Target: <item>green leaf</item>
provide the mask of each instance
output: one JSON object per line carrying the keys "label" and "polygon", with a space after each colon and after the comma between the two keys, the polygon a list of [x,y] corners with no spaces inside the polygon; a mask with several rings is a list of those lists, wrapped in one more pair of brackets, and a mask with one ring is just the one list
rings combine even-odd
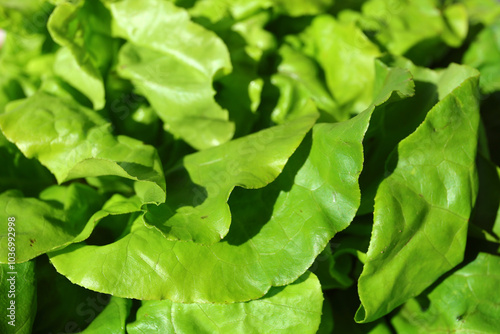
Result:
{"label": "green leaf", "polygon": [[0,60],[0,71],[2,74],[2,92],[0,99],[0,113],[4,113],[4,107],[8,102],[31,95],[35,92],[40,84],[41,76],[51,76],[51,64],[53,56],[43,54],[44,44],[46,49],[50,42],[45,35],[41,34],[23,35],[9,32],[5,37],[5,41],[1,47]]}
{"label": "green leaf", "polygon": [[81,332],[83,334],[93,334],[91,333],[99,334],[103,333],[116,334],[125,334],[125,326],[131,305],[131,300],[112,297],[110,301],[103,310],[90,324],[86,329]]}
{"label": "green leaf", "polygon": [[500,294],[498,288],[500,281],[500,257],[484,253],[480,253],[475,260],[448,276],[430,291],[414,299],[408,301],[391,320],[393,325],[397,332],[413,334],[414,333],[449,333],[453,332],[476,333],[496,333],[500,327],[500,313],[498,305],[500,301]]}
{"label": "green leaf", "polygon": [[[306,271],[331,238],[339,231],[347,227],[353,218],[359,205],[360,197],[358,178],[362,168],[362,141],[374,106],[347,122],[314,125],[311,135],[307,137],[288,162],[280,176],[271,184],[261,189],[255,190],[234,189],[229,201],[232,217],[231,229],[226,237],[218,243],[208,246],[190,242],[167,240],[159,231],[145,227],[141,216],[136,220],[129,233],[113,243],[103,246],[72,245],[50,255],[51,261],[58,271],[72,281],[88,288],[122,297],[142,299],[169,299],[175,302],[191,303],[196,302],[242,302],[262,297],[271,287],[290,284]],[[387,83],[391,89],[384,90],[387,94],[378,98],[378,104],[388,100],[393,91],[404,92],[411,91],[410,73],[401,69],[395,69],[395,73]]]}
{"label": "green leaf", "polygon": [[[387,162],[389,176],[380,184],[375,200],[374,225],[366,262],[358,284],[360,300],[362,304],[355,317],[356,322],[368,322],[380,318],[410,298],[419,294],[440,276],[463,260],[468,220],[477,195],[477,186],[475,162],[479,116],[478,109],[478,72],[468,67],[452,65],[446,75],[448,86],[441,90],[446,95],[428,114],[425,120],[417,130],[400,143]],[[451,83],[455,83],[455,89],[451,90]]]}
{"label": "green leaf", "polygon": [[[176,7],[170,2],[159,0],[128,0],[111,4],[111,8],[117,35],[130,41],[120,50],[118,70],[121,76],[131,80],[139,91],[146,97],[165,124],[165,129],[184,140],[196,149],[203,149],[221,144],[232,138],[234,131],[234,124],[228,121],[228,113],[215,102],[212,84],[215,77],[229,73],[232,68],[227,48],[215,34],[190,21],[187,11]],[[171,32],[166,38],[165,32]],[[141,15],[137,16],[138,11]]]}
{"label": "green leaf", "polygon": [[75,3],[65,2],[58,5],[51,15],[47,26],[54,41],[63,47],[57,53],[54,68],[55,73],[81,92],[92,101],[94,109],[102,109],[105,104],[105,90],[101,70],[107,66],[111,58],[108,50],[114,50],[109,45],[113,43],[110,37],[110,14],[98,0],[80,0]]}
{"label": "green leaf", "polygon": [[373,96],[373,82],[375,78],[374,61],[381,54],[377,46],[368,39],[359,28],[352,23],[343,23],[328,15],[322,15],[315,18],[301,37],[305,44],[305,52],[318,61],[324,71],[327,86],[341,110],[340,114],[358,113],[369,107]]}
{"label": "green leaf", "polygon": [[[2,321],[0,321],[0,331],[5,334],[31,334],[37,308],[36,304],[37,296],[36,290],[35,265],[34,261],[30,261],[25,263],[12,265],[6,264],[0,265],[0,279],[2,283],[0,286],[0,306],[4,315]],[[8,220],[3,220],[5,225]]]}
{"label": "green leaf", "polygon": [[12,33],[18,34],[23,36],[34,35],[39,33],[43,33],[46,28],[46,24],[48,17],[54,7],[45,0],[25,0],[21,2],[17,0],[0,0],[0,27]]}
{"label": "green leaf", "polygon": [[500,6],[498,6],[498,2],[495,0],[460,0],[459,2],[463,4],[466,7],[468,15],[472,25],[478,24],[482,24],[487,27],[500,17]]}
{"label": "green leaf", "polygon": [[[46,189],[40,194],[40,199],[23,197],[19,191],[13,190],[0,194],[0,220],[7,222],[9,217],[15,217],[16,262],[21,263],[58,248],[80,240],[76,239],[86,227],[89,218],[98,208],[101,203],[98,195],[92,188],[79,184],[72,184],[68,186],[53,186]],[[1,228],[0,241],[0,247],[2,251],[0,257],[0,263],[8,263],[7,251],[8,247],[8,227],[6,222]]]}
{"label": "green leaf", "polygon": [[349,116],[340,113],[337,104],[326,87],[325,83],[320,80],[320,68],[312,59],[288,45],[284,44],[277,53],[283,58],[278,68],[278,73],[272,76],[271,81],[280,90],[280,94],[278,102],[272,113],[272,120],[279,124],[291,119],[301,117],[306,109],[304,107],[310,100],[314,101],[320,111],[322,111],[322,118],[331,121],[337,121],[346,120]]}
{"label": "green leaf", "polygon": [[314,124],[317,118],[314,107],[310,105],[311,115],[283,125],[270,128],[185,157],[182,169],[176,169],[167,175],[167,181],[171,194],[165,203],[159,206],[149,205],[145,217],[146,224],[154,226],[170,240],[190,240],[201,243],[210,244],[218,242],[227,234],[231,221],[231,215],[229,207],[226,203],[232,190],[237,186],[249,189],[261,188],[269,184],[280,174],[289,158]]}
{"label": "green leaf", "polygon": [[364,30],[369,30],[373,32],[377,41],[381,44],[393,55],[404,56],[419,65],[426,65],[442,56],[447,50],[447,46],[458,47],[463,43],[468,31],[468,21],[466,9],[462,4],[453,4],[445,6],[441,6],[438,1],[432,0],[371,0],[364,3],[362,7],[362,12],[357,19]]}
{"label": "green leaf", "polygon": [[59,183],[78,178],[108,175],[115,175],[136,181],[135,190],[144,203],[160,203],[165,201],[165,182],[161,164],[157,152],[153,147],[145,145],[135,139],[123,136],[113,137],[108,123],[97,114],[68,99],[59,98],[43,93],[37,93],[29,98],[9,105],[6,113],[0,115],[0,126],[6,138],[17,145],[26,157],[31,158],[35,157],[54,174]]}
{"label": "green leaf", "polygon": [[307,272],[295,282],[282,288],[272,288],[265,296],[260,299],[243,303],[223,304],[187,304],[175,303],[168,300],[162,301],[145,301],[138,311],[136,321],[127,326],[127,331],[132,334],[149,332],[176,333],[284,333],[316,333],[320,323],[323,299],[319,282],[313,274]]}
{"label": "green leaf", "polygon": [[462,63],[475,67],[481,72],[480,85],[482,92],[486,94],[492,93],[500,90],[500,20],[497,20],[490,26],[481,31],[481,32],[472,43],[465,54]]}

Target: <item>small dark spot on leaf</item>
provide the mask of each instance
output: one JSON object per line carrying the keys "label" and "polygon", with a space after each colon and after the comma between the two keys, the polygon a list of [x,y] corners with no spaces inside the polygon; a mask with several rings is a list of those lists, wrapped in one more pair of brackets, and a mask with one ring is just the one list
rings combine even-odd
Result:
{"label": "small dark spot on leaf", "polygon": [[423,198],[423,195],[421,194],[417,194],[422,198]]}
{"label": "small dark spot on leaf", "polygon": [[201,219],[205,219],[208,218],[208,215],[203,215],[205,216],[201,216]]}
{"label": "small dark spot on leaf", "polygon": [[462,321],[463,317],[464,316],[460,315],[456,317],[456,321]]}

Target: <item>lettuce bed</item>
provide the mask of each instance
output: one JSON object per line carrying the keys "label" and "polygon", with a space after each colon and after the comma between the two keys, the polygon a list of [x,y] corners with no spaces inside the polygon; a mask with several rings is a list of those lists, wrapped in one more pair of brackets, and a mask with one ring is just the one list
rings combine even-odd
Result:
{"label": "lettuce bed", "polygon": [[450,333],[498,333],[500,322],[500,5],[496,0],[439,1],[435,0],[302,1],[254,0],[0,0],[0,26],[4,35],[0,51],[0,277],[1,333]]}

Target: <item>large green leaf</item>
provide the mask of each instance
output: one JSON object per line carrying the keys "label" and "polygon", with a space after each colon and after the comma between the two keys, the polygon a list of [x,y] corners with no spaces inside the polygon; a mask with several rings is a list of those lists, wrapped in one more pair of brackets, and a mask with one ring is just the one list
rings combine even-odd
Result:
{"label": "large green leaf", "polygon": [[[239,302],[260,298],[272,287],[289,284],[303,274],[335,234],[348,226],[355,214],[360,202],[358,178],[362,168],[362,140],[375,106],[373,106],[360,115],[346,122],[330,124],[318,124],[313,127],[312,135],[307,137],[288,162],[280,176],[270,185],[257,190],[234,189],[229,201],[232,217],[231,229],[226,237],[218,243],[208,246],[190,242],[168,240],[156,229],[146,228],[140,216],[127,234],[113,243],[103,246],[72,245],[49,255],[56,269],[72,281],[87,288],[123,297],[143,299],[169,299],[176,302],[216,302],[220,303]],[[396,68],[387,78],[387,86],[374,102],[380,104],[388,100],[391,95],[405,96],[413,93],[410,72]]]}
{"label": "large green leaf", "polygon": [[218,145],[232,138],[234,131],[234,124],[228,121],[228,113],[217,104],[214,99],[215,92],[212,86],[214,77],[229,73],[232,68],[227,48],[215,34],[190,21],[188,13],[167,1],[157,0],[127,0],[111,4],[111,9],[118,36],[125,38],[130,41],[121,49],[119,63],[119,73],[124,77],[131,80],[140,92],[145,95],[165,124],[165,129],[184,140],[198,150]]}
{"label": "large green leaf", "polygon": [[110,14],[98,0],[80,0],[74,3],[64,2],[58,5],[51,15],[47,26],[53,39],[63,47],[58,51],[54,65],[55,73],[81,92],[92,101],[94,109],[102,109],[105,104],[105,90],[101,70],[108,65],[112,56],[108,50],[113,51],[112,42],[110,35]]}
{"label": "large green leaf", "polygon": [[224,304],[182,304],[169,301],[145,301],[138,311],[136,321],[127,326],[127,332],[133,334],[138,333],[161,332],[166,334],[175,333],[197,334],[210,333],[316,333],[320,323],[323,299],[319,282],[313,274],[307,272],[295,282],[284,287],[273,288],[261,299],[242,303]]}
{"label": "large green leaf", "polygon": [[72,100],[54,97],[45,93],[37,93],[29,98],[10,104],[6,113],[0,115],[0,126],[6,138],[17,145],[26,157],[31,158],[35,157],[54,174],[59,183],[78,178],[105,175],[115,175],[136,181],[135,190],[144,203],[160,203],[165,201],[165,182],[161,164],[157,152],[153,147],[145,145],[135,139],[123,136],[114,137],[111,133],[109,124],[96,113],[83,107]]}
{"label": "large green leaf", "polygon": [[[379,185],[386,176],[385,171],[386,160],[401,140],[413,133],[424,120],[428,112],[438,102],[446,96],[451,87],[457,86],[463,79],[459,76],[454,67],[443,70],[433,70],[416,66],[410,61],[401,57],[384,57],[382,62],[376,62],[376,72],[388,72],[388,66],[405,68],[411,72],[415,85],[415,93],[413,97],[382,106],[372,119],[364,140],[365,159],[363,172],[359,179],[362,192],[362,200],[358,215],[373,212],[374,199]],[[375,86],[377,92],[384,83],[377,80]],[[377,78],[384,78],[380,74]]]}
{"label": "large green leaf", "polygon": [[12,265],[8,264],[4,264],[0,265],[0,279],[2,283],[0,286],[0,307],[2,308],[3,318],[0,322],[0,331],[5,334],[31,334],[37,307],[36,303],[37,297],[36,291],[35,264],[33,260],[25,263]]}
{"label": "large green leaf", "polygon": [[[347,226],[356,211],[359,194],[357,187],[357,176],[361,168],[361,140],[369,118],[366,113],[352,122],[337,124],[335,131],[328,131],[327,126],[319,127],[315,148],[317,161],[311,162],[297,175],[293,191],[287,191],[307,152],[307,148],[298,150],[276,182],[260,190],[234,190],[230,202],[233,218],[230,232],[224,240],[208,247],[197,243],[167,240],[156,229],[147,229],[139,218],[129,234],[114,243],[104,246],[93,246],[77,245],[51,254],[51,261],[59,271],[71,280],[88,288],[120,296],[144,299],[170,299],[177,302],[238,302],[259,298],[266,293],[271,286],[288,284],[304,272],[335,232]],[[326,185],[318,190],[316,185],[324,183],[315,166],[328,170],[331,163],[342,157],[346,160],[338,172],[327,174],[335,179],[335,186]],[[324,160],[323,148],[340,138],[347,144],[334,146],[339,148],[336,155],[330,155],[328,160]],[[332,201],[332,192],[338,197],[336,208],[329,205],[318,206],[317,201]],[[350,130],[357,132],[350,143],[344,136]],[[77,261],[88,263],[84,266],[76,265]],[[276,212],[268,222],[270,211]],[[333,212],[335,219],[329,219]],[[312,241],[310,235],[316,235]],[[357,150],[357,157],[352,156]],[[330,194],[326,200],[325,194]],[[274,208],[269,206],[274,202]]]}
{"label": "large green leaf", "polygon": [[312,128],[317,118],[314,107],[309,104],[310,115],[282,125],[270,128],[194,154],[186,156],[183,161],[183,168],[176,169],[167,175],[167,182],[171,194],[165,203],[159,206],[149,205],[145,220],[147,224],[155,226],[170,240],[190,240],[201,243],[208,244],[218,242],[227,234],[231,221],[231,215],[229,207],[226,202],[235,186],[251,189],[261,188],[272,182],[281,172],[288,159],[299,145],[308,131]]}
{"label": "large green leaf", "polygon": [[131,300],[114,297],[111,297],[110,301],[102,311],[90,324],[86,329],[81,332],[83,334],[100,334],[104,333],[111,334],[125,334],[126,321],[131,307]]}
{"label": "large green leaf", "polygon": [[[9,217],[15,218],[16,262],[22,263],[45,253],[61,247],[73,242],[77,242],[82,240],[75,240],[84,230],[90,217],[99,207],[101,203],[96,191],[89,187],[79,184],[72,184],[68,186],[55,186],[45,189],[40,195],[40,199],[23,197],[19,191],[13,190],[0,194],[0,218],[7,223]],[[8,227],[5,223],[1,228],[0,241],[0,263],[7,263]]]}
{"label": "large green leaf", "polygon": [[419,294],[440,276],[463,260],[468,221],[477,193],[477,186],[475,162],[479,116],[478,109],[478,72],[469,67],[452,65],[446,75],[447,85],[439,91],[444,97],[428,114],[425,120],[414,133],[402,141],[390,157],[387,166],[389,175],[379,186],[375,200],[374,225],[366,262],[358,283],[361,306],[355,318],[357,322],[370,322],[386,314],[410,298]]}
{"label": "large green leaf", "polygon": [[448,276],[429,292],[407,302],[391,320],[392,324],[398,332],[411,334],[418,333],[449,333],[453,332],[474,333],[497,333],[500,326],[500,312],[499,308],[500,294],[498,287],[500,283],[500,257],[484,253],[480,253],[475,260]]}

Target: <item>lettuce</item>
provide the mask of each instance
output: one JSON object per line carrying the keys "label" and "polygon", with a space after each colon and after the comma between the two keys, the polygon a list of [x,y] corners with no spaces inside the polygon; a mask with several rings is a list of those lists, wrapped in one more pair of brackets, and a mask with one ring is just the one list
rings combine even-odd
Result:
{"label": "lettuce", "polygon": [[499,50],[500,4],[492,0],[423,1],[383,0],[354,1],[202,0],[36,0],[24,1],[0,0],[0,27],[6,35],[0,46],[0,303],[7,311],[14,300],[16,307],[0,325],[1,333],[410,333],[454,331],[496,333],[499,327],[500,195]]}

